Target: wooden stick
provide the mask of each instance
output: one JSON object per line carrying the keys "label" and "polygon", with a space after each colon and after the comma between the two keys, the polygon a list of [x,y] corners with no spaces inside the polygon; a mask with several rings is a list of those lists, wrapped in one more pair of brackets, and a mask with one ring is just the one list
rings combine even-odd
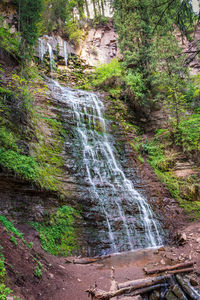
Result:
{"label": "wooden stick", "polygon": [[137,290],[133,292],[128,294],[124,294],[124,296],[134,296],[147,293],[153,290],[159,289],[163,287],[166,287],[167,286],[166,283],[164,284],[159,284],[144,288],[140,289]]}
{"label": "wooden stick", "polygon": [[149,275],[163,272],[168,271],[174,270],[177,269],[181,269],[189,267],[194,265],[194,262],[185,262],[187,263],[182,263],[171,266],[160,267],[160,268],[148,270],[145,268],[143,269],[147,275]]}
{"label": "wooden stick", "polygon": [[[110,292],[112,292],[116,290],[118,290],[118,285],[115,279],[115,270],[113,266],[112,265],[111,272],[111,283]],[[114,297],[113,300],[117,300],[118,298],[119,297]]]}
{"label": "wooden stick", "polygon": [[185,268],[187,269],[182,269],[170,271],[166,272],[169,274],[173,274],[186,273],[192,272],[195,270],[192,268]]}

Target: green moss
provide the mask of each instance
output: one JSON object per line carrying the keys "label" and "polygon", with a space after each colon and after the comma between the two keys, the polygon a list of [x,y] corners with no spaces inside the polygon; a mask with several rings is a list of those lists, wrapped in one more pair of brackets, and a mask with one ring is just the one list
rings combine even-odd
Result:
{"label": "green moss", "polygon": [[32,223],[33,227],[40,232],[40,236],[42,248],[46,251],[54,255],[69,255],[74,250],[78,248],[76,238],[75,231],[73,226],[77,212],[72,208],[68,206],[64,206],[59,208],[56,213],[51,216],[49,220],[44,223]]}

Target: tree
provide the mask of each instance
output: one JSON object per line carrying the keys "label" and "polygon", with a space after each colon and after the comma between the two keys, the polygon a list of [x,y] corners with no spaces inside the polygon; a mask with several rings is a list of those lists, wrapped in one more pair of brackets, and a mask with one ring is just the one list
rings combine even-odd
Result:
{"label": "tree", "polygon": [[38,36],[38,24],[41,19],[41,14],[43,6],[42,4],[43,4],[42,0],[16,0],[18,7],[19,12],[18,13],[18,28],[22,35],[23,39],[24,42],[31,47],[34,45],[37,40]]}
{"label": "tree", "polygon": [[181,116],[185,111],[187,104],[186,93],[185,93],[189,80],[188,68],[185,64],[185,57],[182,52],[182,50],[178,44],[177,40],[175,35],[168,33],[161,37],[155,38],[153,45],[153,61],[154,75],[152,81],[153,88],[155,89],[155,94],[158,100],[162,101],[165,107],[169,112],[170,117],[175,120],[175,126],[178,133],[179,127]]}
{"label": "tree", "polygon": [[175,27],[174,28],[175,23],[182,33],[187,34],[187,30],[188,24],[191,24],[193,14],[189,0],[125,0],[114,0],[114,16],[115,24],[119,37],[119,43],[121,51],[123,55],[123,63],[125,70],[125,80],[130,90],[134,95],[135,99],[141,104],[148,103],[151,99],[156,97],[153,93],[153,84],[155,77],[157,61],[155,64],[155,49],[154,45],[155,41],[168,36],[173,36]]}

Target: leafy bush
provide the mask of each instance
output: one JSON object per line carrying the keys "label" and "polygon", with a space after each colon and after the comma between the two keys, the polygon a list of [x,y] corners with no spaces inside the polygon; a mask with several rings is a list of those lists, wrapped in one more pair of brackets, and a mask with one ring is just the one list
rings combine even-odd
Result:
{"label": "leafy bush", "polygon": [[74,227],[73,228],[74,220],[75,216],[77,216],[77,212],[72,208],[68,206],[64,206],[59,208],[55,214],[51,216],[49,222],[43,223],[32,223],[33,227],[40,232],[40,236],[42,248],[46,251],[54,255],[67,255],[71,253],[71,251],[77,248],[77,246]]}
{"label": "leafy bush", "polygon": [[42,279],[42,271],[39,266],[36,266],[34,273],[34,276],[40,279],[41,277]]}
{"label": "leafy bush", "polygon": [[108,89],[116,85],[117,79],[119,80],[120,79],[121,81],[122,72],[122,68],[120,63],[118,59],[117,58],[113,58],[108,64],[103,64],[95,69],[94,80],[93,79],[92,84],[98,87],[103,87],[104,89]]}
{"label": "leafy bush", "polygon": [[144,94],[145,88],[144,81],[141,74],[136,72],[132,73],[134,72],[128,71],[125,77],[125,81],[126,85],[130,88],[130,90],[135,96],[135,97],[139,99],[139,98],[143,99],[144,98]]}
{"label": "leafy bush", "polygon": [[20,35],[19,33],[15,33],[15,34],[10,33],[10,29],[9,26],[3,26],[4,19],[1,16],[0,18],[0,47],[10,54],[16,58],[19,58],[20,56]]}
{"label": "leafy bush", "polygon": [[0,217],[0,221],[3,226],[5,227],[8,232],[12,232],[13,233],[18,237],[24,241],[23,235],[19,230],[14,227],[14,226],[5,216],[1,215]]}
{"label": "leafy bush", "polygon": [[0,300],[4,300],[8,299],[7,296],[9,296],[12,292],[13,291],[9,288],[5,286],[7,285],[3,284],[0,284]]}
{"label": "leafy bush", "polygon": [[[11,89],[0,87],[0,166],[27,180],[33,181],[43,188],[55,191],[59,190],[61,185],[56,177],[61,175],[63,163],[62,154],[64,140],[63,137],[64,135],[61,123],[55,119],[43,118],[45,123],[44,126],[48,126],[49,130],[54,138],[53,141],[47,142],[40,130],[41,123],[40,116],[33,105],[33,96],[31,91],[32,91],[34,87],[34,92],[40,93],[41,89],[38,91],[34,86],[33,78],[27,78],[12,73],[12,79],[7,86]],[[33,138],[39,141],[36,148],[32,150],[32,155],[28,155],[26,145],[29,144],[30,138]],[[44,94],[46,90],[44,85]]]}
{"label": "leafy bush", "polygon": [[15,172],[15,173],[20,175],[25,179],[36,181],[38,180],[38,173],[39,169],[37,163],[33,157],[23,155],[12,150],[9,150],[5,151],[4,149],[0,149],[0,165],[10,170]]}
{"label": "leafy bush", "polygon": [[2,248],[0,245],[0,300],[6,300],[8,295],[9,295],[13,292],[12,291],[10,288],[6,287],[5,283],[6,271],[4,263],[5,260],[3,254],[1,252]]}
{"label": "leafy bush", "polygon": [[18,245],[18,243],[15,237],[13,235],[10,237],[10,241],[16,246]]}
{"label": "leafy bush", "polygon": [[181,133],[180,137],[181,139],[181,143],[185,152],[186,151],[200,150],[200,114],[194,114],[190,116],[189,116],[181,121],[179,127]]}
{"label": "leafy bush", "polygon": [[[43,6],[43,1],[41,0],[33,0],[35,1],[29,0],[16,0],[19,6],[19,31],[21,32],[23,39],[26,43],[28,46],[33,47],[35,44],[37,40],[38,36],[38,24],[41,19],[41,14]],[[27,51],[27,47],[26,48],[24,44],[23,46],[23,51]]]}

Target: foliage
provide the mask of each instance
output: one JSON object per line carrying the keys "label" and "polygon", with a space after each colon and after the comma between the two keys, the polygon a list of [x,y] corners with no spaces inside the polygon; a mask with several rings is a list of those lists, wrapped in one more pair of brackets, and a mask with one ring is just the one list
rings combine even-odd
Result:
{"label": "foliage", "polygon": [[81,0],[72,0],[68,2],[65,0],[44,0],[44,9],[42,17],[42,21],[40,25],[40,32],[49,34],[54,31],[58,31],[68,36],[68,37],[74,44],[78,44],[81,38],[82,38],[83,32],[80,25],[78,20],[74,16],[74,9],[77,8],[81,19],[84,18],[83,9],[85,3]]}
{"label": "foliage", "polygon": [[121,65],[118,59],[116,58],[111,60],[109,64],[103,64],[96,68],[94,75],[94,79],[92,81],[92,86],[97,86],[95,87],[101,88],[106,91],[108,91],[114,96],[116,96],[120,94],[121,90],[121,86],[123,81],[122,78],[122,73],[123,73]]}
{"label": "foliage", "polygon": [[[182,1],[177,0],[173,1],[168,1],[162,0],[158,2],[153,0],[132,0],[128,1],[119,0],[115,0],[113,4],[115,16],[114,15],[115,24],[119,37],[119,43],[121,51],[123,54],[123,66],[125,70],[125,82],[131,93],[133,98],[140,104],[148,104],[155,96],[157,91],[154,88],[155,75],[161,73],[158,66],[161,62],[164,65],[168,66],[168,59],[171,58],[171,64],[181,67],[181,63],[177,58],[179,53],[176,53],[177,47],[172,47],[170,48],[170,41],[175,32],[174,23],[178,26],[180,30],[186,34],[188,33],[186,23],[191,24],[194,18],[190,4],[188,0]],[[161,51],[164,57],[157,56],[157,44],[160,41],[164,41],[163,45],[167,44],[167,48],[171,50],[168,56],[168,51]],[[177,74],[177,68],[174,67],[168,75],[169,87],[171,83],[170,79],[175,75],[180,76],[180,72]],[[185,12],[180,11],[184,6]],[[176,46],[178,42],[176,40]]]}
{"label": "foliage", "polygon": [[17,240],[16,239],[13,235],[11,235],[10,240],[16,247],[18,244]]}
{"label": "foliage", "polygon": [[92,25],[94,28],[98,28],[98,26],[104,26],[109,23],[109,17],[105,17],[105,16],[98,14],[100,15],[98,15],[95,17],[94,18],[92,21]]}
{"label": "foliage", "polygon": [[7,26],[3,26],[3,19],[4,18],[0,17],[0,47],[10,54],[16,58],[20,58],[20,34],[18,33],[12,34],[8,25]]}
{"label": "foliage", "polygon": [[40,30],[44,33],[51,33],[51,32],[59,29],[59,27],[63,26],[68,17],[67,10],[67,4],[65,0],[44,0],[44,9],[40,26],[41,27]]}
{"label": "foliage", "polygon": [[[187,178],[179,178],[174,175],[173,170],[174,165],[176,161],[180,154],[173,150],[172,139],[170,132],[166,129],[159,129],[154,138],[149,142],[146,141],[143,145],[143,153],[148,154],[148,161],[153,167],[156,174],[161,181],[166,185],[170,192],[171,196],[178,200],[181,207],[183,207],[192,219],[197,219],[200,215],[200,206],[198,201],[195,201],[195,194],[193,190],[197,182],[195,177],[190,176]],[[175,136],[177,142],[179,141]],[[187,192],[190,191],[191,195]],[[193,131],[199,131],[197,129]],[[183,191],[186,190],[186,192]]]}
{"label": "foliage", "polygon": [[37,163],[34,158],[29,156],[23,155],[12,150],[9,150],[5,151],[4,149],[0,149],[0,163],[3,167],[11,170],[15,173],[22,176],[25,179],[31,180],[36,182],[38,180],[38,176],[39,168]]}
{"label": "foliage", "polygon": [[103,64],[96,68],[95,73],[95,77],[94,81],[93,81],[96,86],[98,86],[106,83],[106,81],[113,77],[121,77],[122,75],[122,69],[118,59],[117,58],[113,58],[108,64]]}
{"label": "foliage", "polygon": [[68,206],[64,206],[59,208],[55,214],[51,215],[49,221],[42,223],[32,223],[35,229],[40,232],[40,236],[42,248],[46,251],[54,255],[70,255],[71,251],[77,248],[75,233],[73,225],[74,223],[74,219],[77,215],[77,212],[72,208]]}
{"label": "foliage", "polygon": [[80,25],[79,25],[78,21],[68,21],[65,25],[65,31],[68,36],[69,40],[75,44],[77,46],[78,46],[83,37],[83,32]]}
{"label": "foliage", "polygon": [[24,237],[23,239],[23,235],[18,229],[17,230],[14,226],[5,216],[1,215],[0,217],[0,221],[3,226],[5,227],[8,232],[12,232],[13,233],[18,237],[21,239],[22,239],[23,242],[25,242]]}
{"label": "foliage", "polygon": [[[0,164],[2,168],[4,168],[25,179],[34,182],[43,188],[55,191],[59,191],[60,187],[59,180],[55,177],[60,175],[62,171],[63,161],[61,154],[63,147],[63,139],[64,133],[62,129],[62,124],[56,119],[45,118],[36,112],[37,107],[33,107],[34,95],[37,94],[46,94],[46,87],[38,76],[30,69],[28,73],[24,72],[26,78],[12,73],[12,80],[7,84],[7,88],[0,87]],[[54,136],[53,141],[47,140],[44,137],[41,133],[41,122],[44,122],[43,126],[48,127],[52,137]],[[27,150],[27,145],[29,145],[31,139],[38,139],[37,147],[32,151],[32,155],[31,156]],[[35,87],[35,81],[39,81],[44,86],[41,88]]]}
{"label": "foliage", "polygon": [[41,277],[42,279],[42,271],[39,265],[37,265],[34,272],[34,276],[40,279]]}
{"label": "foliage", "polygon": [[[18,23],[19,31],[21,32],[23,39],[26,43],[28,45],[32,48],[35,44],[37,40],[38,36],[38,24],[41,19],[41,15],[43,4],[42,6],[43,1],[41,0],[33,0],[35,1],[29,0],[16,0],[16,1],[18,5],[19,25]],[[22,42],[21,49],[21,50],[25,51],[26,47]]]}
{"label": "foliage", "polygon": [[12,292],[13,291],[9,288],[5,286],[7,285],[3,284],[0,284],[0,300],[4,300],[8,299],[7,296],[9,296]]}
{"label": "foliage", "polygon": [[184,151],[187,152],[196,151],[200,151],[200,114],[193,114],[191,115],[186,117],[181,120],[179,128],[181,133],[180,138],[180,142],[182,146]]}
{"label": "foliage", "polygon": [[176,126],[176,130],[179,131],[179,125],[181,117],[184,113],[188,106],[187,99],[187,92],[185,92],[185,88],[189,85],[189,81],[188,70],[184,63],[185,59],[185,55],[183,55],[182,50],[177,42],[177,38],[171,34],[167,33],[164,37],[160,37],[155,39],[153,47],[154,47],[153,56],[154,67],[156,71],[152,80],[152,87],[156,92],[155,94],[156,98],[163,102],[164,105],[170,116],[170,120],[174,122]]}
{"label": "foliage", "polygon": [[28,248],[31,249],[33,248],[33,242],[29,242],[27,245]]}
{"label": "foliage", "polygon": [[9,296],[12,292],[12,290],[10,288],[6,287],[5,283],[6,271],[4,263],[5,260],[3,254],[1,252],[2,248],[0,245],[0,300],[6,300],[8,295]]}

